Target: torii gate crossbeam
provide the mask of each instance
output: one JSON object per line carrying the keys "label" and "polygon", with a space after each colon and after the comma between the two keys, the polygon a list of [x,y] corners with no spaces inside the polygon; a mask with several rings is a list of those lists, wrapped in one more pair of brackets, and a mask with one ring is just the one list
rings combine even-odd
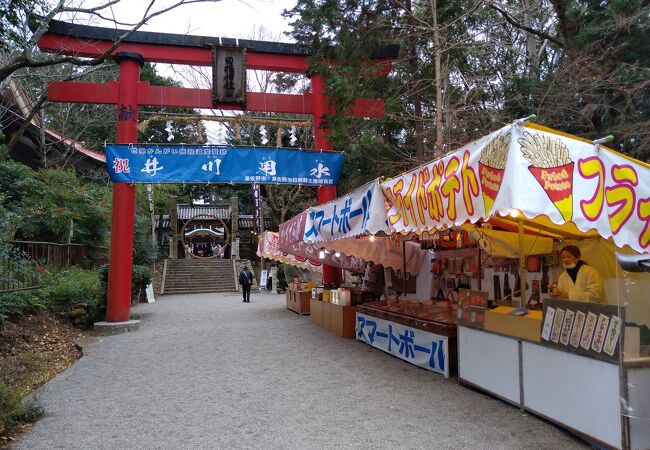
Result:
{"label": "torii gate crossbeam", "polygon": [[[212,90],[153,86],[140,80],[140,67],[144,62],[212,66],[212,46],[223,45],[245,47],[247,51],[246,69],[280,72],[305,73],[309,67],[310,48],[304,45],[144,32],[134,32],[111,52],[111,57],[120,65],[119,80],[104,83],[52,82],[48,89],[48,100],[57,102],[113,104],[117,106],[117,121],[116,144],[137,143],[138,106],[178,107],[212,109]],[[135,190],[133,184],[114,183],[109,269],[107,316],[107,322],[124,322],[130,319],[130,301]],[[312,92],[299,95],[246,92],[246,111],[304,114],[313,114],[313,128],[316,148],[332,151],[332,145],[328,138],[329,131],[321,127],[321,116],[332,111],[324,91],[324,78],[318,74],[311,77]],[[111,48],[114,42],[128,31],[79,25],[51,20],[48,31],[38,40],[41,51],[91,58],[99,57]],[[383,100],[356,99],[352,109],[352,116],[375,118],[383,117]],[[388,46],[378,50],[373,57],[376,76],[386,75],[391,69],[390,59],[397,57],[399,46]],[[336,198],[336,186],[321,186],[318,192],[318,200],[321,205]],[[341,270],[324,265],[323,278],[325,283],[340,284]],[[241,110],[241,105],[224,103],[216,105],[218,109]]]}

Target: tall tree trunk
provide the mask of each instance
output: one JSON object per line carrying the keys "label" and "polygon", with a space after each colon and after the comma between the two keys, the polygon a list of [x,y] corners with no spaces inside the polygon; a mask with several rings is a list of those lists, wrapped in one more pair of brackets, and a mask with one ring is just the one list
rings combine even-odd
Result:
{"label": "tall tree trunk", "polygon": [[437,4],[436,0],[430,0],[432,11],[433,27],[435,51],[434,56],[435,81],[436,89],[436,148],[433,156],[436,158],[443,156],[444,136],[443,131],[443,98],[442,85],[441,62],[440,37],[440,33],[437,20]]}
{"label": "tall tree trunk", "polygon": [[416,156],[419,160],[424,158],[424,135],[422,115],[422,103],[420,89],[420,85],[419,60],[417,52],[417,35],[415,31],[415,22],[412,7],[411,0],[406,0],[404,4],[408,14],[408,38],[407,38],[409,65],[411,72],[411,86],[414,111],[414,120],[415,138]]}
{"label": "tall tree trunk", "polygon": [[[528,70],[529,76],[539,81],[539,59],[538,55],[535,35],[526,31],[526,46]],[[524,25],[532,29],[532,22],[530,0],[522,0]]]}

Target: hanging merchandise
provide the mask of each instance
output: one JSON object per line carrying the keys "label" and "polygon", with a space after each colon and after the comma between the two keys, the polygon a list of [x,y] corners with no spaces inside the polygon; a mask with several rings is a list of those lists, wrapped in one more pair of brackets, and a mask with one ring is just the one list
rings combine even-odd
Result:
{"label": "hanging merchandise", "polygon": [[500,279],[499,275],[495,275],[493,276],[494,290],[494,297],[492,297],[496,300],[501,300],[502,298],[501,294]]}
{"label": "hanging merchandise", "polygon": [[521,297],[521,282],[519,273],[518,272],[515,276],[515,285],[514,290],[513,297]]}
{"label": "hanging merchandise", "polygon": [[526,304],[527,308],[532,309],[541,309],[540,284],[539,280],[532,280],[532,292],[530,298]]}
{"label": "hanging merchandise", "polygon": [[548,293],[549,276],[548,273],[549,268],[547,265],[543,265],[542,268],[542,277],[541,284],[540,289],[541,287],[541,293],[545,293],[544,294]]}
{"label": "hanging merchandise", "polygon": [[503,298],[503,299],[508,301],[512,301],[512,291],[510,287],[509,278],[509,274],[505,272],[504,277]]}

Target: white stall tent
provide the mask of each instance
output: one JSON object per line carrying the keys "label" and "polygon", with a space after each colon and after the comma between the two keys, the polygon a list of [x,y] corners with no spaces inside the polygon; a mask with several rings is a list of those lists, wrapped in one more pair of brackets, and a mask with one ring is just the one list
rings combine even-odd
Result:
{"label": "white stall tent", "polygon": [[[553,238],[556,248],[571,243],[581,247],[583,258],[603,275],[607,302],[618,307],[626,322],[648,326],[650,322],[650,274],[633,274],[623,271],[616,262],[615,252],[650,253],[650,166],[594,143],[540,126],[517,121],[442,158],[380,183],[386,199],[388,222],[393,233],[433,233],[437,230],[484,222],[515,231],[523,238],[526,231]],[[567,427],[596,441],[615,448],[650,448],[650,356],[643,347],[638,353],[621,352],[619,365],[513,338],[460,326],[458,339],[459,357],[459,377],[464,381]],[[472,228],[487,245],[501,246],[491,231]],[[522,238],[519,252],[511,251],[522,259],[532,252]],[[489,367],[477,363],[477,358],[490,361]]]}

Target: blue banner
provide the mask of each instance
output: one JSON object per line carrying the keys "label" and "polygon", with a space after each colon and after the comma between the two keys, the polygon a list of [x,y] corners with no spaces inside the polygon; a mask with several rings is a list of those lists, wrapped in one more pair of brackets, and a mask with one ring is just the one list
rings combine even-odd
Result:
{"label": "blue banner", "polygon": [[313,185],[336,185],[341,171],[343,156],[341,152],[248,147],[208,146],[181,146],[112,144],[106,146],[107,169],[112,182],[143,183],[255,183]]}
{"label": "blue banner", "polygon": [[413,328],[394,322],[377,318],[357,312],[356,317],[356,339],[367,343],[372,346],[425,369],[442,374],[446,379],[450,377],[448,337]]}

